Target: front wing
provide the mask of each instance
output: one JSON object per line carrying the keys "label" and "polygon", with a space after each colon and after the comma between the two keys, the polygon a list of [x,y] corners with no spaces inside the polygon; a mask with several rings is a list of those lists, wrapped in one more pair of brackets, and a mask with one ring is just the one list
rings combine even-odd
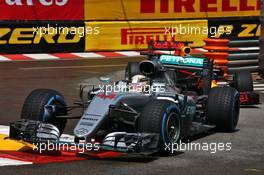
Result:
{"label": "front wing", "polygon": [[[158,152],[159,148],[159,134],[151,133],[134,133],[118,132],[114,132],[106,135],[105,137],[99,145],[100,150],[112,151],[130,153],[134,153],[146,155]],[[31,143],[38,143],[39,146],[46,143],[51,142],[55,144],[62,143],[59,139],[60,135],[58,128],[56,126],[38,121],[28,120],[23,119],[10,124],[10,128],[9,135],[10,139],[18,140],[22,140]],[[74,143],[76,142],[71,143],[67,142],[66,144],[81,146],[86,146],[82,143]]]}

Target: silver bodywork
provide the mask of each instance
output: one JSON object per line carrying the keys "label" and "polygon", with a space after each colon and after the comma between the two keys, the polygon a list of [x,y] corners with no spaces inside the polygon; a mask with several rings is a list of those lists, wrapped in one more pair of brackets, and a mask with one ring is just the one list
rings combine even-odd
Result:
{"label": "silver bodywork", "polygon": [[110,105],[117,105],[118,102],[122,99],[132,97],[140,97],[149,98],[149,96],[143,94],[137,93],[126,93],[114,94],[106,95],[103,93],[98,93],[93,99],[85,111],[75,128],[74,131],[75,136],[83,138],[88,138],[92,136],[96,131],[100,125],[106,118],[108,114]]}

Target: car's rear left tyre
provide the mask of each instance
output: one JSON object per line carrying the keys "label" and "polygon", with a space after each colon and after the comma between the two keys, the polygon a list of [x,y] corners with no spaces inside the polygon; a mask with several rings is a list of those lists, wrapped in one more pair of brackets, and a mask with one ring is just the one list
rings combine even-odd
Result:
{"label": "car's rear left tyre", "polygon": [[159,149],[161,154],[165,155],[169,155],[173,154],[172,150],[167,147],[169,144],[171,149],[173,144],[178,144],[181,138],[181,117],[178,106],[172,102],[165,100],[156,100],[149,102],[144,108],[139,119],[138,124],[138,128],[140,132],[153,133],[157,133],[159,136]]}
{"label": "car's rear left tyre", "polygon": [[[58,115],[67,114],[67,112],[65,108],[66,104],[64,99],[62,95],[58,92],[53,90],[47,89],[36,89],[29,94],[24,103],[23,106],[21,114],[21,118],[24,119],[34,120],[52,124],[56,126],[59,130],[61,134],[63,132],[67,121],[66,119],[60,119],[55,117]],[[54,112],[45,108],[46,104],[47,105],[53,106],[58,110]]]}
{"label": "car's rear left tyre", "polygon": [[239,118],[240,106],[239,93],[236,89],[229,87],[217,87],[211,89],[209,95],[208,94],[207,109],[207,118],[210,123],[216,125],[217,129],[223,131],[230,132],[234,131],[237,125]]}

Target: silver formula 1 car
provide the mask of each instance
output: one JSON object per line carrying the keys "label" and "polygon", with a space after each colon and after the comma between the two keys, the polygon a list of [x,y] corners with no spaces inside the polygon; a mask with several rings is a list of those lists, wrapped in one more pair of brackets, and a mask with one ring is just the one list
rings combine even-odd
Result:
{"label": "silver formula 1 car", "polygon": [[[31,92],[25,101],[22,111],[21,120],[11,123],[10,128],[10,137],[14,139],[22,139],[31,142],[44,142],[48,140],[56,142],[64,130],[67,120],[72,119],[79,119],[78,123],[73,131],[75,136],[75,143],[88,142],[95,140],[100,142],[100,149],[127,152],[146,154],[157,152],[171,154],[170,150],[166,149],[167,145],[176,144],[184,137],[191,136],[203,132],[212,128],[223,131],[230,132],[234,131],[238,123],[240,106],[239,97],[239,92],[230,86],[211,88],[212,62],[207,59],[183,57],[168,55],[159,55],[150,60],[145,60],[139,63],[129,63],[126,69],[125,79],[112,84],[107,78],[101,80],[104,85],[103,88],[94,87],[86,94],[81,86],[80,93],[81,100],[75,103],[71,106],[67,105],[63,97],[59,92],[48,89],[38,89]],[[176,75],[175,71],[178,66],[182,66],[197,70],[192,76],[179,80]],[[199,92],[192,90],[193,78],[197,78],[203,82],[203,86]],[[84,110],[82,116],[73,117],[68,115],[74,108],[80,108]]]}

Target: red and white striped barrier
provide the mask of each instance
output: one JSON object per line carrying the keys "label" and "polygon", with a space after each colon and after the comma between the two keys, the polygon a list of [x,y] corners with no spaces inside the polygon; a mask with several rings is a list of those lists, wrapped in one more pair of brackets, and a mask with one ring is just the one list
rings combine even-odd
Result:
{"label": "red and white striped barrier", "polygon": [[42,60],[54,60],[79,59],[100,58],[119,57],[124,57],[139,56],[140,54],[140,52],[134,51],[122,51],[118,52],[97,52],[69,53],[52,53],[46,54],[48,53],[34,54],[0,54],[0,61],[23,61]]}
{"label": "red and white striped barrier", "polygon": [[[59,60],[76,59],[80,59],[99,58],[97,59],[104,58],[123,57],[131,57],[138,56],[140,55],[140,51],[118,51],[114,52],[90,52],[70,53],[54,53],[28,54],[0,54],[0,61],[23,61],[42,60]],[[194,49],[194,53],[204,52],[206,50],[202,49]],[[170,52],[165,51],[161,51],[165,53],[169,53]]]}
{"label": "red and white striped barrier", "polygon": [[[89,59],[93,58],[94,59],[106,58],[121,57],[131,57],[138,56],[140,55],[140,51],[116,51],[114,52],[89,52],[69,53],[49,53],[29,54],[0,54],[0,62],[11,61],[23,61],[44,60],[55,60],[84,59]],[[258,47],[248,47],[246,48],[232,48],[233,51],[243,50],[247,51],[248,50],[255,50],[260,48]],[[196,54],[206,52],[206,50],[202,48],[196,48],[191,51]],[[158,52],[168,54],[172,53],[174,52],[168,51],[156,51]]]}

